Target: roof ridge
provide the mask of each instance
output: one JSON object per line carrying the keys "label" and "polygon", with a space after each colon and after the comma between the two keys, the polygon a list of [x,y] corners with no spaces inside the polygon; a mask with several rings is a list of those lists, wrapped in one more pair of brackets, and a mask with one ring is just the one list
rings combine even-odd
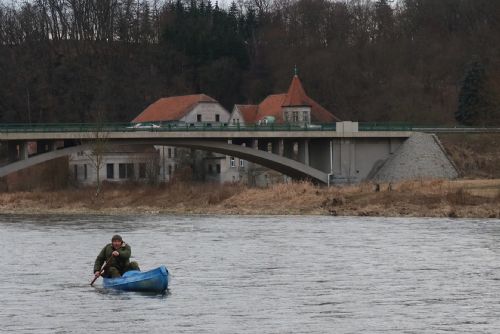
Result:
{"label": "roof ridge", "polygon": [[198,103],[218,103],[218,101],[211,97],[203,93],[196,94],[193,94],[163,97],[157,100],[151,104],[131,121],[135,123],[153,121],[166,121],[179,120],[191,111]]}

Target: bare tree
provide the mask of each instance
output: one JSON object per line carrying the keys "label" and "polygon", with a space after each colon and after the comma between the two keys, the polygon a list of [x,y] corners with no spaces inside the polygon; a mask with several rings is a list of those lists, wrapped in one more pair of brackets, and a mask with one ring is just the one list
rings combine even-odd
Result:
{"label": "bare tree", "polygon": [[104,155],[108,148],[108,144],[109,133],[107,130],[105,125],[102,111],[99,111],[96,116],[95,126],[89,131],[88,136],[85,143],[89,145],[90,149],[84,151],[85,156],[87,157],[92,167],[96,174],[96,183],[95,198],[97,199],[101,193],[102,187],[100,176],[100,171],[103,166],[104,162]]}
{"label": "bare tree", "polygon": [[150,157],[146,163],[146,179],[149,185],[158,185],[159,183],[160,165],[159,161],[159,157],[155,149],[155,151]]}

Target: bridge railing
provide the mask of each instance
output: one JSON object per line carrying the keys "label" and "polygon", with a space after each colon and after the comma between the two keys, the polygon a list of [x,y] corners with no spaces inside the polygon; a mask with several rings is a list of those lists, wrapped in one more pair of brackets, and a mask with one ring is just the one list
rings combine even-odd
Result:
{"label": "bridge railing", "polygon": [[102,124],[88,123],[34,123],[30,124],[24,123],[4,123],[0,125],[0,132],[7,133],[38,132],[133,132],[140,131],[163,132],[176,132],[219,131],[336,131],[336,123],[328,124],[312,124],[304,125],[282,124],[273,124],[261,125],[255,124],[243,126],[239,125],[212,124],[208,123],[192,124],[179,124],[165,123],[161,124],[153,123],[143,123],[139,124],[129,123],[106,123]]}
{"label": "bridge railing", "polygon": [[101,131],[105,132],[116,131],[124,131],[129,123],[111,123],[99,125],[88,123],[34,123],[30,124],[26,123],[4,123],[0,125],[0,132],[13,132],[17,133],[22,132],[92,132]]}
{"label": "bridge railing", "polygon": [[358,131],[413,131],[414,125],[408,123],[398,122],[358,122]]}
{"label": "bridge railing", "polygon": [[422,124],[399,123],[367,122],[360,122],[358,125],[358,131],[412,131],[417,132],[440,133],[487,133],[500,132],[500,127],[496,126],[483,126],[479,127],[460,125],[450,125]]}
{"label": "bridge railing", "polygon": [[[86,123],[0,123],[0,133],[23,133],[52,132],[133,132],[139,131],[162,132],[178,132],[243,131],[259,132],[260,131],[336,131],[336,123],[310,124],[305,125],[283,124],[250,124],[245,126],[238,124],[222,124],[200,123],[195,124],[175,123],[106,123],[102,124]],[[358,131],[409,131],[443,133],[478,132],[500,132],[500,127],[445,126],[439,125],[417,125],[408,123],[396,122],[358,122]]]}

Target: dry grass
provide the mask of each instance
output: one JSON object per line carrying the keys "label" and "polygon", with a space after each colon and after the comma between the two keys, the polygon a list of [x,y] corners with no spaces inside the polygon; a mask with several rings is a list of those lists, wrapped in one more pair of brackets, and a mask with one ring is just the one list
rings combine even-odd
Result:
{"label": "dry grass", "polygon": [[462,180],[456,181],[423,180],[394,184],[379,184],[367,183],[342,187],[319,187],[306,182],[279,184],[264,189],[252,188],[237,184],[203,184],[176,182],[159,187],[134,184],[119,185],[105,184],[100,199],[94,199],[94,188],[84,188],[72,190],[0,193],[0,208],[2,212],[125,213],[140,213],[253,214],[310,214],[376,216],[424,216],[447,217],[500,217],[500,180]]}
{"label": "dry grass", "polygon": [[448,153],[458,168],[462,176],[466,178],[500,178],[500,134],[492,133],[488,134],[443,134],[439,135],[440,140]]}

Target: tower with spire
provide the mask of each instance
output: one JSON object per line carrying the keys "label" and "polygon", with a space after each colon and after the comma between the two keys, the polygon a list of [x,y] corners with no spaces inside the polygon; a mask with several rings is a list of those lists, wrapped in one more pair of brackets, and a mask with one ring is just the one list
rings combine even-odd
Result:
{"label": "tower with spire", "polygon": [[297,67],[295,65],[294,74],[291,83],[286,93],[269,95],[259,105],[235,105],[230,120],[230,124],[234,124],[247,125],[259,123],[266,119],[273,118],[276,123],[287,124],[306,125],[312,123],[331,123],[340,121],[338,118],[307,95],[300,80]]}
{"label": "tower with spire", "polygon": [[287,123],[301,125],[310,124],[311,120],[311,103],[309,103],[307,95],[298,76],[296,65],[294,69],[294,74],[293,78],[281,107],[282,107],[282,116],[283,120]]}

